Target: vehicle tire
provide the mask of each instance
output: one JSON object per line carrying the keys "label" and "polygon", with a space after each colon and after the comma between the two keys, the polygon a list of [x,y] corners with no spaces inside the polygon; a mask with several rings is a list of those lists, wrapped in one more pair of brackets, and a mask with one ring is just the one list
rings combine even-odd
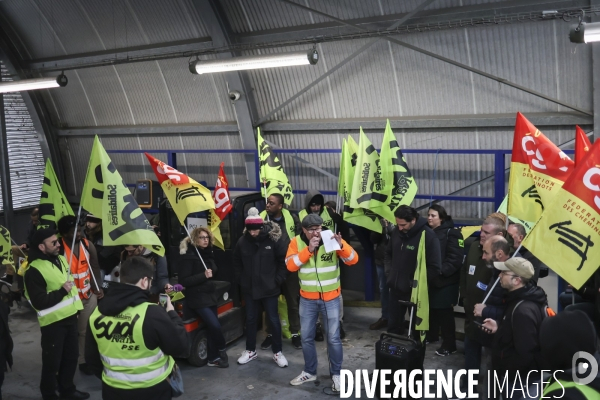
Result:
{"label": "vehicle tire", "polygon": [[194,366],[199,367],[206,365],[208,361],[207,350],[207,335],[205,330],[201,330],[201,331],[197,333],[192,343],[191,351],[189,356],[187,360],[190,364]]}

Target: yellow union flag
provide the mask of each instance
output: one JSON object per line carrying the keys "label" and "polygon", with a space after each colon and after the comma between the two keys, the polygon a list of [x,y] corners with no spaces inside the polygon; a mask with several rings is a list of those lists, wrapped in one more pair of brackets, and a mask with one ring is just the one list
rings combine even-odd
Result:
{"label": "yellow union flag", "polygon": [[105,246],[130,245],[142,245],[160,255],[164,255],[164,247],[135,200],[129,189],[124,182],[96,135],[94,142],[88,168],[81,199],[81,206],[86,210],[102,219],[103,229],[103,241]]}
{"label": "yellow union flag", "polygon": [[559,189],[573,171],[574,162],[519,112],[517,114],[513,143],[509,181],[508,207],[508,215],[527,221],[537,221],[545,207],[549,205]]}
{"label": "yellow union flag", "polygon": [[0,264],[14,265],[14,262],[12,250],[12,246],[10,232],[4,226],[0,226],[0,260],[1,260]]}
{"label": "yellow union flag", "polygon": [[39,213],[40,223],[37,229],[43,229],[47,228],[56,229],[57,223],[62,217],[69,215],[74,215],[73,211],[60,185],[49,158],[46,163],[39,208]]}
{"label": "yellow union flag", "polygon": [[262,137],[259,128],[258,130],[258,137],[259,167],[261,185],[266,186],[266,194],[264,187],[262,188],[263,197],[267,197],[272,194],[279,193],[284,197],[284,203],[289,206],[292,202],[294,196],[291,186],[278,157],[273,152],[270,146],[266,143]]}
{"label": "yellow union flag", "polygon": [[156,176],[181,224],[185,226],[185,219],[189,214],[210,209],[215,207],[215,205],[210,191],[202,185],[191,178],[145,152]]}
{"label": "yellow union flag", "polygon": [[418,285],[412,289],[410,302],[416,304],[415,321],[415,329],[421,331],[420,334],[421,340],[424,340],[426,332],[429,330],[429,301],[427,277],[425,241],[425,232],[423,231],[420,239],[417,257],[417,266],[414,275],[414,280]]}
{"label": "yellow union flag", "polygon": [[600,141],[596,141],[591,150],[577,166],[565,184],[559,189],[552,203],[547,207],[539,220],[523,242],[523,246],[578,290],[587,281],[600,266]]}

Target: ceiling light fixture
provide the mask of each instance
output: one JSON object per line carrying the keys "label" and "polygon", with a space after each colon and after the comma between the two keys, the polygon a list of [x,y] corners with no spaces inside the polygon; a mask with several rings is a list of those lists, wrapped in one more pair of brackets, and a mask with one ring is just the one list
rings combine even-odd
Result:
{"label": "ceiling light fixture", "polygon": [[63,74],[62,74],[54,78],[50,77],[46,78],[40,78],[30,79],[8,82],[0,82],[0,93],[14,92],[21,91],[40,89],[52,88],[57,87],[63,87],[67,85],[68,81],[67,77]]}
{"label": "ceiling light fixture", "polygon": [[190,70],[193,74],[199,74],[243,70],[269,68],[299,65],[316,65],[320,57],[316,49],[312,49],[307,52],[301,51],[288,53],[253,56],[235,57],[235,58],[204,61],[197,60],[190,62],[189,66]]}
{"label": "ceiling light fixture", "polygon": [[579,17],[579,23],[571,26],[569,34],[569,38],[571,42],[576,43],[588,43],[600,41],[600,22],[592,23],[587,23],[582,21],[585,17],[585,11],[582,9],[582,13]]}

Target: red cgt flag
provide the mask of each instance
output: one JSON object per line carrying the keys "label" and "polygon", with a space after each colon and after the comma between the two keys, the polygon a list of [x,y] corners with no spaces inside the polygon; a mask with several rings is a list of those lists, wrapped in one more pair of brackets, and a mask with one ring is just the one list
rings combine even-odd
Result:
{"label": "red cgt flag", "polygon": [[575,149],[575,165],[578,165],[583,159],[592,146],[590,141],[588,137],[584,131],[578,126],[576,126]]}
{"label": "red cgt flag", "polygon": [[228,187],[228,181],[224,171],[224,161],[220,165],[220,169],[215,187],[213,193],[213,197],[215,204],[215,213],[222,221],[228,213],[232,211],[232,205],[231,205]]}

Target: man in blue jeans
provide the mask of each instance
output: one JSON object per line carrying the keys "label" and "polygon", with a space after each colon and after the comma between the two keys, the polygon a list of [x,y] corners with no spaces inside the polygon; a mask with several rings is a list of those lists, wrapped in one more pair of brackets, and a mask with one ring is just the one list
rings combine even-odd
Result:
{"label": "man in blue jeans", "polygon": [[340,271],[338,265],[338,259],[342,261],[347,265],[352,265],[358,263],[358,255],[350,245],[342,239],[341,234],[334,234],[327,240],[336,241],[341,250],[326,251],[321,236],[323,220],[318,214],[309,214],[301,221],[302,233],[291,240],[286,255],[286,261],[287,269],[291,272],[298,272],[300,283],[300,316],[302,347],[305,364],[303,372],[291,381],[290,385],[300,385],[307,382],[316,380],[317,368],[317,353],[315,345],[315,334],[318,315],[322,314],[327,336],[330,371],[333,383],[332,389],[335,393],[340,391],[340,372],[343,359],[343,352],[340,334]]}

